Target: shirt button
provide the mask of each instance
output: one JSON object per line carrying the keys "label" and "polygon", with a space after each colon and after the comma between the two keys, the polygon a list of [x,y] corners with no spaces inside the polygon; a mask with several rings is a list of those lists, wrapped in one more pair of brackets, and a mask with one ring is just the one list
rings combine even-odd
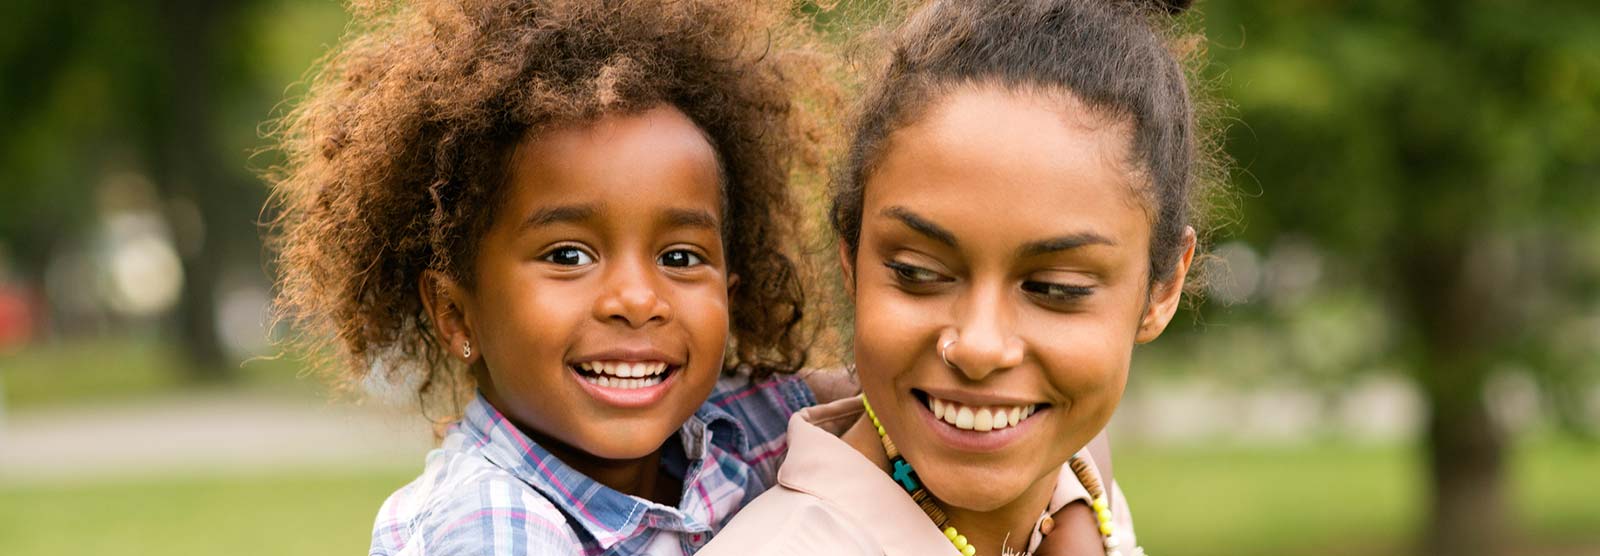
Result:
{"label": "shirt button", "polygon": [[704,537],[701,533],[696,533],[691,535],[690,539],[692,543],[698,544],[703,542]]}

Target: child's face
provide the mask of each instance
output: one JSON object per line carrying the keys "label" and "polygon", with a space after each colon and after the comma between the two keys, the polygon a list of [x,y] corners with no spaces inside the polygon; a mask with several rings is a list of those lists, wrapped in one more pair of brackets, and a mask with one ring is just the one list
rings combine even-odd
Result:
{"label": "child's face", "polygon": [[473,349],[481,351],[487,373],[479,373],[481,389],[493,404],[521,427],[603,459],[635,459],[655,451],[707,398],[721,369],[728,330],[728,274],[721,240],[720,177],[713,149],[697,126],[674,107],[658,107],[642,113],[607,116],[599,120],[547,132],[519,147],[512,157],[508,191],[476,258],[476,284],[467,296],[465,318]]}
{"label": "child's face", "polygon": [[[1171,284],[1148,283],[1151,222],[1125,163],[1129,128],[1060,99],[979,86],[950,93],[917,122],[893,133],[881,163],[866,184],[859,250],[852,268],[856,323],[854,344],[861,384],[890,435],[937,497],[954,506],[983,512],[998,509],[1032,491],[1053,488],[1052,473],[1105,426],[1122,395],[1134,344],[1159,336],[1178,297]],[[940,346],[954,339],[946,353],[951,367],[941,359]]]}

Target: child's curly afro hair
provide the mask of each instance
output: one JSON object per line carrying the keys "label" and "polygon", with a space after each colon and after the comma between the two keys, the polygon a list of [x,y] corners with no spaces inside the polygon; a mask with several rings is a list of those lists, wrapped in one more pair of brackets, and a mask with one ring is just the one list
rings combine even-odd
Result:
{"label": "child's curly afro hair", "polygon": [[421,273],[433,268],[469,286],[476,245],[493,217],[513,147],[550,127],[671,103],[704,130],[714,145],[726,176],[724,239],[731,273],[741,278],[730,299],[732,345],[726,366],[749,365],[758,377],[803,366],[809,345],[801,329],[805,295],[794,256],[798,209],[790,191],[791,173],[818,165],[824,108],[836,100],[809,28],[778,3],[743,0],[432,0],[355,5],[351,34],[322,63],[306,96],[276,125],[275,136],[286,161],[267,175],[273,189],[271,243],[279,257],[278,315],[298,327],[297,339],[310,353],[335,354],[330,366],[346,385],[380,378],[427,398],[459,395],[467,382],[433,337],[418,291]]}

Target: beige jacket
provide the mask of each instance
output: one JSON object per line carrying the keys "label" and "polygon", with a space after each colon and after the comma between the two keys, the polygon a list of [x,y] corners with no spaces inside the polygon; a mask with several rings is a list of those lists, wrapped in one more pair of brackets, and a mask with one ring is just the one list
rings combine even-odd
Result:
{"label": "beige jacket", "polygon": [[[832,555],[849,556],[959,556],[952,545],[893,479],[839,438],[865,411],[861,400],[854,397],[805,409],[791,417],[788,428],[789,453],[777,476],[778,484],[741,510],[697,555],[702,556],[749,555],[778,556],[786,555],[803,556]],[[1046,513],[1053,513],[1069,503],[1090,498],[1071,470],[1064,468]],[[1125,500],[1113,479],[1111,504],[1121,547],[1135,547],[1132,520]],[[1042,540],[1036,524],[1029,546],[1031,552]]]}

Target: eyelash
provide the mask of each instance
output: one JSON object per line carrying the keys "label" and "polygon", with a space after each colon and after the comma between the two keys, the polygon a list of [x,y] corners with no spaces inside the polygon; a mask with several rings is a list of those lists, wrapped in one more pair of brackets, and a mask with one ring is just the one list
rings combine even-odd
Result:
{"label": "eyelash", "polygon": [[[1070,285],[1049,282],[1027,281],[1022,284],[1023,291],[1048,303],[1064,303],[1078,301],[1094,293],[1094,288],[1087,286]],[[934,271],[919,266],[893,261],[886,261],[884,265],[893,272],[896,280],[903,287],[922,287],[951,280]]]}
{"label": "eyelash", "polygon": [[921,267],[895,261],[886,261],[884,265],[893,272],[897,281],[903,285],[912,286],[919,286],[948,280],[934,271]]}
{"label": "eyelash", "polygon": [[[540,260],[565,267],[575,267],[593,264],[595,257],[583,249],[573,246],[559,246],[540,257]],[[706,257],[687,249],[675,249],[662,254],[656,260],[657,264],[673,268],[689,268],[707,264]],[[675,253],[681,253],[690,261],[686,264],[681,265],[674,265],[667,262],[667,257]],[[574,254],[580,260],[575,263],[566,263],[555,260],[560,254]]]}
{"label": "eyelash", "polygon": [[[582,249],[577,247],[568,245],[569,246],[560,246],[550,250],[548,253],[540,257],[541,260],[555,264],[560,266],[573,267],[581,266],[593,263],[595,257]],[[585,262],[581,262],[574,264],[569,264],[556,261],[555,257],[559,254],[569,252],[577,253],[579,257],[589,259]]]}
{"label": "eyelash", "polygon": [[[707,264],[705,257],[686,249],[675,249],[662,254],[657,259],[657,264],[674,268],[687,268]],[[670,265],[666,263],[667,256],[676,253],[682,253],[694,261],[682,266]]]}
{"label": "eyelash", "polygon": [[1035,296],[1054,302],[1065,302],[1076,301],[1093,294],[1093,287],[1031,281],[1023,283],[1022,289]]}

